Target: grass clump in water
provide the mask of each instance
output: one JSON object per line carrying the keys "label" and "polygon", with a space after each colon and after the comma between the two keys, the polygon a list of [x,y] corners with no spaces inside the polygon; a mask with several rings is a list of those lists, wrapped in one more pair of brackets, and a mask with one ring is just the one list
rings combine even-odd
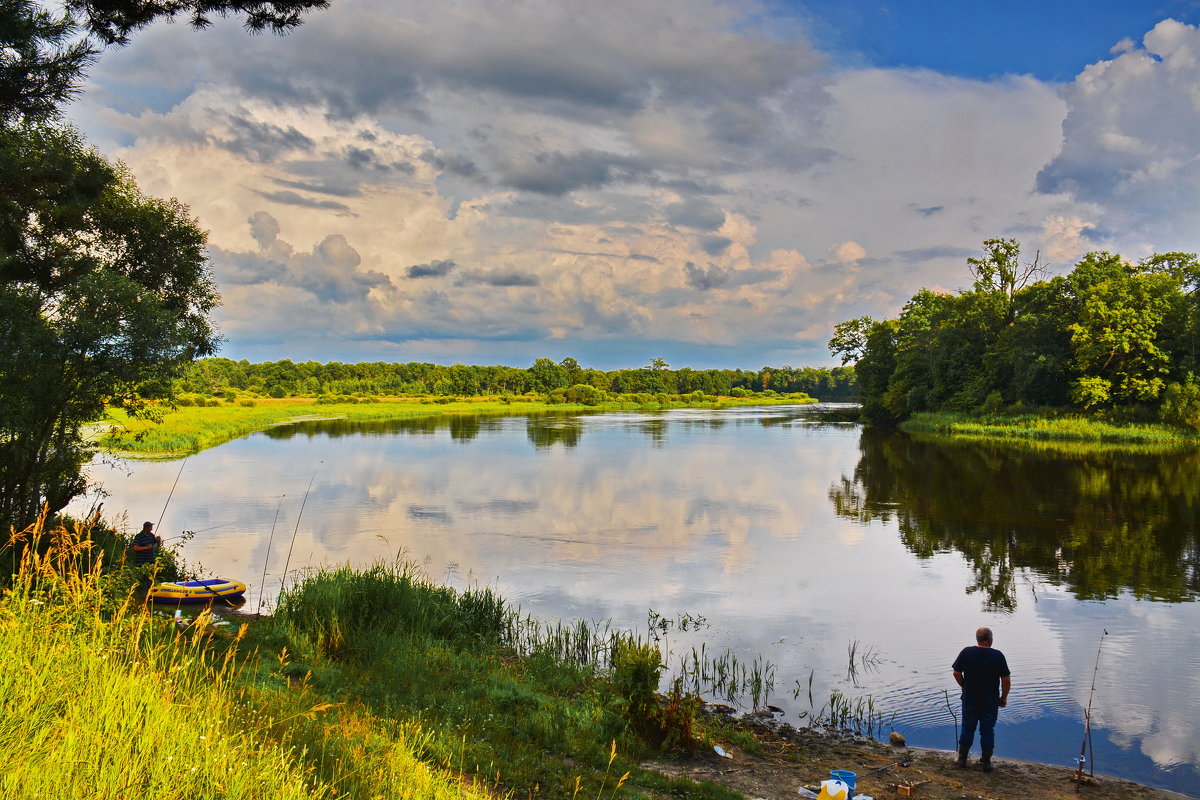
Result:
{"label": "grass clump in water", "polygon": [[1071,415],[1026,414],[981,416],[950,412],[921,412],[901,424],[901,430],[909,433],[947,435],[966,440],[1001,442],[1055,443],[1097,445],[1107,448],[1166,448],[1195,446],[1200,440],[1195,432],[1160,424],[1111,422],[1094,418]]}

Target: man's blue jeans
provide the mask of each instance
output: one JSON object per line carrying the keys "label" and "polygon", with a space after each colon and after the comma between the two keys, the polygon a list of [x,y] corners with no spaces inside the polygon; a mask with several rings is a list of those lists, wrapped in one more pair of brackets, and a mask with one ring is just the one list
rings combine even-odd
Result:
{"label": "man's blue jeans", "polygon": [[974,740],[976,727],[979,727],[981,750],[986,753],[992,752],[994,748],[994,730],[998,715],[998,706],[979,708],[964,702],[962,706],[963,724],[962,734],[959,743],[961,748],[969,750]]}

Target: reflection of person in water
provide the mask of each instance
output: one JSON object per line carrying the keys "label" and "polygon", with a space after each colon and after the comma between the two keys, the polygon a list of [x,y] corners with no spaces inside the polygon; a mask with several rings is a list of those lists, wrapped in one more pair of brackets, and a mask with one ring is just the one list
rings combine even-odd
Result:
{"label": "reflection of person in water", "polygon": [[965,768],[977,725],[980,732],[981,758],[980,763],[983,772],[992,771],[991,758],[994,748],[994,729],[1000,707],[1006,707],[1011,685],[1010,672],[1004,654],[992,647],[993,635],[989,628],[981,627],[976,632],[977,645],[964,648],[952,664],[954,680],[962,687],[962,705],[963,727],[959,743],[957,764]]}
{"label": "reflection of person in water", "polygon": [[162,539],[153,533],[154,524],[148,521],[143,524],[142,530],[134,537],[132,543],[133,559],[135,564],[141,565],[153,563],[162,544]]}

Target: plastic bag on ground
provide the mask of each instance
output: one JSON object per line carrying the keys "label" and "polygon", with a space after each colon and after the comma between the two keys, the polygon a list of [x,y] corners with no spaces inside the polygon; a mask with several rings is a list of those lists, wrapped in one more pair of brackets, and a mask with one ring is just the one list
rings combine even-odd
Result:
{"label": "plastic bag on ground", "polygon": [[850,794],[848,785],[844,781],[830,779],[821,782],[818,800],[849,800]]}

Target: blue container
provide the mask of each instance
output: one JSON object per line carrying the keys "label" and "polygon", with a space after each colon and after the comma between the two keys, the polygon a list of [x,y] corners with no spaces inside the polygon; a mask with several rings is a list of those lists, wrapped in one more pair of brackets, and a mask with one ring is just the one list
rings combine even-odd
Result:
{"label": "blue container", "polygon": [[830,770],[830,779],[839,780],[846,784],[848,788],[848,799],[854,796],[856,785],[856,773],[851,771],[843,770]]}

